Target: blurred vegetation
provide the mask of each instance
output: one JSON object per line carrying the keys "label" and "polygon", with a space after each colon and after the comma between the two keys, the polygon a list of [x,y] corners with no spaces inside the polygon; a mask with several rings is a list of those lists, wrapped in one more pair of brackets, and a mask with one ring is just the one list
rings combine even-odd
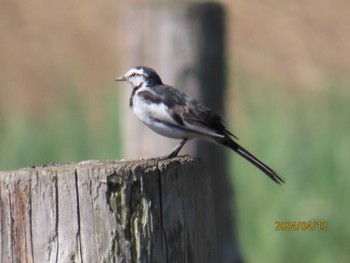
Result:
{"label": "blurred vegetation", "polygon": [[[347,219],[350,218],[350,208],[348,204],[350,192],[347,188],[350,184],[349,167],[350,145],[350,128],[349,107],[350,95],[345,84],[334,80],[318,90],[283,90],[259,83],[253,83],[242,77],[237,80],[235,88],[236,103],[234,107],[235,113],[234,130],[241,143],[274,168],[285,178],[287,183],[282,186],[277,186],[267,181],[267,177],[243,160],[233,155],[234,184],[237,209],[239,237],[247,262],[350,262],[350,254],[348,250],[350,243],[350,230]],[[286,221],[327,222],[327,231],[275,231],[275,221]]]}
{"label": "blurred vegetation", "polygon": [[[246,262],[349,262],[350,232],[347,221],[350,216],[350,208],[347,203],[350,198],[348,187],[350,183],[348,161],[350,154],[350,123],[348,107],[350,96],[346,89],[346,85],[336,81],[330,81],[326,88],[316,90],[282,90],[241,76],[236,79],[235,88],[233,92],[234,103],[227,102],[230,117],[234,115],[233,130],[240,139],[240,143],[278,171],[288,182],[282,186],[276,186],[255,168],[232,153],[235,194],[239,236]],[[21,168],[27,166],[52,162],[67,162],[91,159],[120,159],[120,112],[127,109],[120,109],[115,87],[105,87],[103,92],[96,98],[95,105],[100,105],[100,109],[92,108],[82,102],[79,95],[74,89],[39,118],[28,117],[25,113],[13,116],[2,113],[0,117],[0,164],[1,170]],[[327,231],[275,231],[275,221],[327,221]]]}
{"label": "blurred vegetation", "polygon": [[115,89],[106,88],[105,92],[96,98],[95,105],[100,104],[99,108],[95,109],[83,104],[76,90],[69,92],[59,101],[44,113],[34,117],[25,113],[8,115],[4,114],[0,115],[0,170],[5,170],[22,168],[28,166],[43,164],[53,162],[68,162],[92,159],[117,159],[120,155],[119,105],[118,106],[117,94]]}

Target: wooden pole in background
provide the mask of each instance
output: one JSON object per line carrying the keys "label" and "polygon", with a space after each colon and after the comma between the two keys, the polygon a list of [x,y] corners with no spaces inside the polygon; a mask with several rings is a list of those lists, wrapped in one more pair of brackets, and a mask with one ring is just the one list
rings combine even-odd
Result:
{"label": "wooden pole in background", "polygon": [[209,178],[205,173],[202,162],[183,157],[170,160],[160,160],[154,159],[138,161],[104,162],[91,161],[83,163],[47,166],[31,168],[10,172],[0,172],[0,262],[12,263],[38,262],[42,263],[57,262],[160,262],[189,262],[207,263],[218,262],[216,257],[214,213]]}
{"label": "wooden pole in background", "polygon": [[[226,77],[225,60],[225,14],[223,6],[218,3],[154,3],[138,6],[131,6],[130,10],[125,12],[121,33],[125,42],[120,75],[126,72],[129,68],[140,65],[152,67],[159,73],[164,83],[180,89],[191,96],[207,105],[219,114],[225,117],[224,104],[225,83]],[[202,157],[212,178],[212,188],[215,207],[215,219],[217,227],[217,243],[220,262],[240,262],[241,258],[239,246],[235,235],[234,226],[232,190],[226,151],[223,147],[199,141],[190,141],[180,153]],[[123,92],[121,109],[123,113],[123,157],[127,158],[161,156],[168,155],[179,142],[156,134],[139,122],[128,107],[127,103],[131,93],[131,86],[123,84]]]}

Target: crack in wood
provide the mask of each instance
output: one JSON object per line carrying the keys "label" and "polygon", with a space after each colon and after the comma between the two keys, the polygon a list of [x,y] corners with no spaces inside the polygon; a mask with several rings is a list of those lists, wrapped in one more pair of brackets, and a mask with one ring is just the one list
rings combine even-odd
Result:
{"label": "crack in wood", "polygon": [[[57,243],[56,252],[56,263],[58,262],[59,258],[59,241],[58,237],[59,217],[59,198],[58,193],[59,195],[58,184],[58,177],[56,172],[54,175],[55,199],[55,207],[56,211],[55,226],[55,234],[53,238],[52,236],[52,242],[55,242],[55,238]],[[51,250],[50,251],[51,253]]]}
{"label": "crack in wood", "polygon": [[[159,165],[159,161],[158,160],[156,161],[158,180],[159,203],[160,205],[160,215],[161,233],[161,247],[163,251],[163,239],[165,243],[165,248],[166,262],[168,263],[169,261],[168,248],[168,244],[167,235],[166,231],[164,227],[163,220],[164,215],[163,212],[163,208],[162,189],[162,178]],[[164,234],[164,238],[163,236]]]}
{"label": "crack in wood", "polygon": [[[9,203],[10,221],[10,232],[14,234],[14,223],[13,212],[12,199],[12,195],[10,190],[8,186],[9,196]],[[14,236],[12,235],[10,235],[10,244],[11,262],[14,262],[14,241]]]}
{"label": "crack in wood", "polygon": [[78,229],[77,230],[77,234],[78,244],[77,244],[79,251],[79,255],[81,262],[82,263],[84,262],[83,256],[81,234],[81,224],[80,207],[79,190],[78,179],[78,175],[77,168],[74,173],[75,179],[75,189],[76,195],[77,213],[77,225]]}
{"label": "crack in wood", "polygon": [[[32,181],[30,178],[29,183],[29,221],[30,237],[34,236],[33,235],[33,230],[32,213]],[[31,255],[33,262],[34,263],[35,261],[34,255],[33,238],[30,238],[30,247]],[[37,177],[37,173],[36,171],[36,175]]]}

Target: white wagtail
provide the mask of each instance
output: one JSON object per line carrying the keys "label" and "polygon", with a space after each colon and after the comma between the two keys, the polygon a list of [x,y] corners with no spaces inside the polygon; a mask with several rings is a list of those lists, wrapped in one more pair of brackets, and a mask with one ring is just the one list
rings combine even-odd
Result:
{"label": "white wagtail", "polygon": [[225,128],[224,124],[220,116],[206,106],[190,97],[177,89],[163,84],[158,74],[152,68],[140,66],[130,69],[124,76],[116,78],[116,81],[128,81],[133,87],[132,93],[129,102],[129,104],[138,119],[151,129],[157,133],[164,136],[176,139],[182,139],[181,143],[175,148],[168,158],[176,157],[180,150],[189,139],[199,138],[229,147],[258,168],[278,184],[284,183],[284,180],[272,169],[259,160],[233,140],[232,137],[237,138]]}

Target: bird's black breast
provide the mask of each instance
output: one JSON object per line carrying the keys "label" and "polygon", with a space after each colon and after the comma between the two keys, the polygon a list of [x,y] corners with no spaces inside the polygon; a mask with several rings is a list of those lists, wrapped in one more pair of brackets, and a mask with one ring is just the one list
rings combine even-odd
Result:
{"label": "bird's black breast", "polygon": [[132,93],[129,100],[129,107],[132,108],[133,106],[133,99],[137,90],[142,86],[140,85],[135,87],[134,87],[132,91]]}

